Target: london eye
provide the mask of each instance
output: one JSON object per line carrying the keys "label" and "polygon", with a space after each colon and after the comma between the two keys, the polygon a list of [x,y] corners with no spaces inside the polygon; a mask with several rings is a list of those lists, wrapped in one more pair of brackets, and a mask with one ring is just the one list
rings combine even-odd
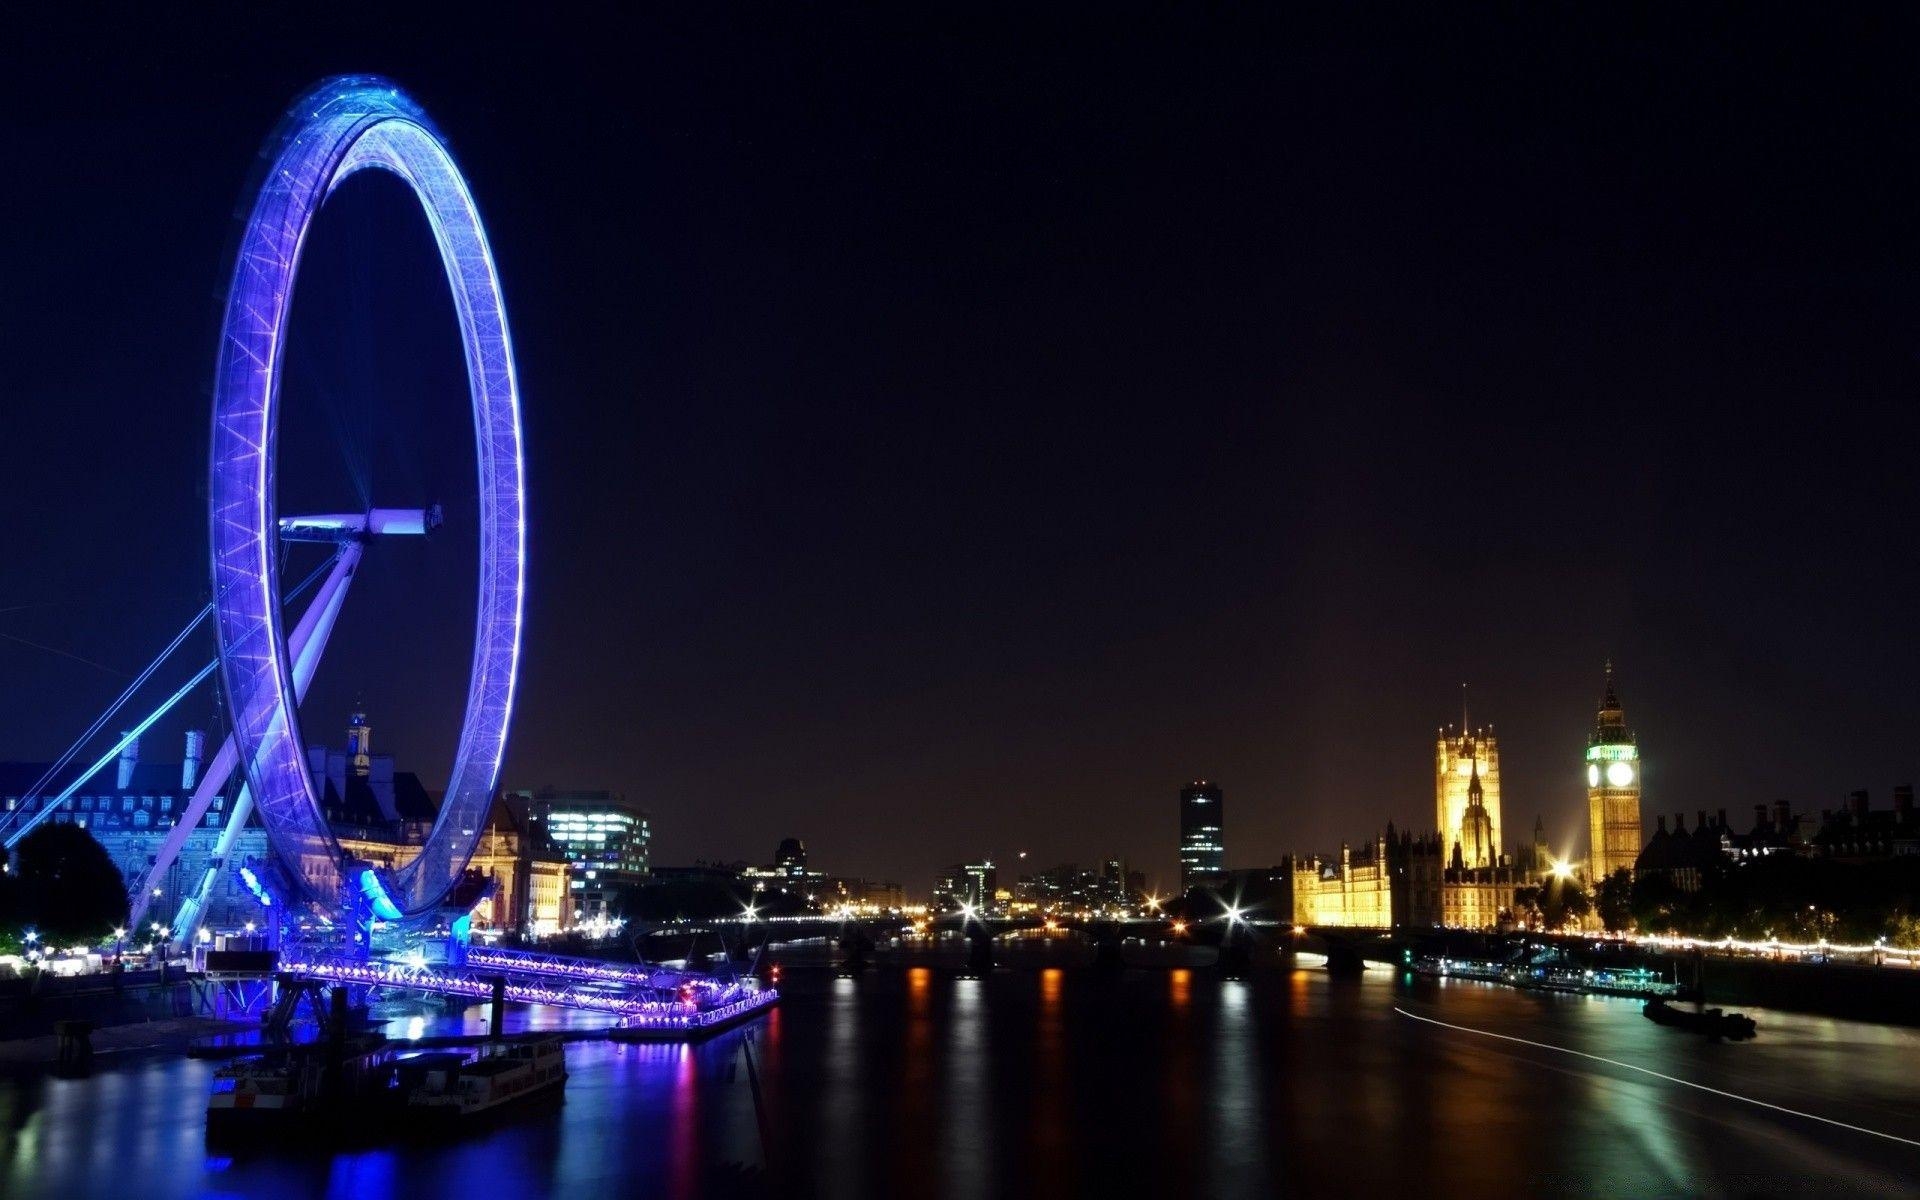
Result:
{"label": "london eye", "polygon": [[[397,920],[429,915],[459,880],[483,826],[499,775],[513,706],[526,574],[526,516],[519,394],[501,286],[478,210],[447,145],[423,110],[392,83],[372,76],[327,79],[296,101],[265,149],[267,163],[240,240],[225,310],[214,379],[208,496],[214,626],[235,751],[289,900],[323,911],[362,899],[380,919]],[[283,538],[338,542],[336,566],[308,611],[336,609],[367,538],[384,533],[421,533],[431,528],[436,514],[395,510],[280,520],[276,508],[275,483],[280,387],[290,305],[306,237],[317,213],[342,182],[363,170],[383,170],[405,181],[425,212],[451,289],[465,355],[478,467],[479,569],[473,656],[461,729],[443,803],[421,854],[391,874],[349,859],[330,830],[301,746],[297,702],[325,634],[291,643],[284,627],[277,552]]]}

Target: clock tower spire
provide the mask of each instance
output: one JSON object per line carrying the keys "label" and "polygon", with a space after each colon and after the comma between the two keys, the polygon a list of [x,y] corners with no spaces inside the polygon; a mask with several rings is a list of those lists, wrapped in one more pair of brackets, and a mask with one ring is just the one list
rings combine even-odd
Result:
{"label": "clock tower spire", "polygon": [[1617,694],[1611,661],[1607,662],[1604,691],[1586,755],[1589,814],[1589,879],[1595,884],[1622,868],[1632,870],[1643,843],[1640,811],[1641,767],[1636,740],[1626,723],[1623,708]]}

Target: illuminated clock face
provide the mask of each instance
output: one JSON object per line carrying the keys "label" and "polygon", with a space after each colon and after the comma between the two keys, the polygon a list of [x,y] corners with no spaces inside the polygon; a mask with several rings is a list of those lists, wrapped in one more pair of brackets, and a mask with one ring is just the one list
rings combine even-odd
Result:
{"label": "illuminated clock face", "polygon": [[1601,772],[1599,766],[1590,764],[1587,768],[1587,776],[1590,787],[1596,787],[1600,784]]}
{"label": "illuminated clock face", "polygon": [[1615,787],[1626,787],[1634,781],[1634,769],[1629,763],[1616,761],[1608,765],[1606,775],[1609,784]]}

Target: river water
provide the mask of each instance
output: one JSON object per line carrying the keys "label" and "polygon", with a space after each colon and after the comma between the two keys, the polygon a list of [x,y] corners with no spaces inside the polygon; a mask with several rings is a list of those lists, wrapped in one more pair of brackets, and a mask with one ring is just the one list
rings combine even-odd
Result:
{"label": "river water", "polygon": [[[0,1078],[0,1115],[8,1119],[0,1191],[8,1200],[158,1197],[379,1197],[826,1196],[1315,1196],[1366,1192],[1477,1195],[1920,1195],[1920,1031],[1761,1011],[1758,1041],[1724,1045],[1653,1026],[1632,1001],[1527,994],[1487,984],[1418,981],[1376,968],[1349,982],[1304,965],[1229,983],[1204,970],[1134,970],[1115,979],[1080,967],[1003,968],[980,980],[936,967],[878,966],[855,979],[796,962],[782,979],[783,1004],[759,1022],[695,1047],[571,1044],[565,1105],[477,1137],[323,1155],[253,1154],[211,1158],[203,1143],[204,1103],[214,1065],[170,1056],[111,1065],[84,1080]],[[461,1017],[397,1019],[396,1035],[481,1027],[479,1008]],[[514,1025],[560,1024],[570,1014],[524,1010]]]}

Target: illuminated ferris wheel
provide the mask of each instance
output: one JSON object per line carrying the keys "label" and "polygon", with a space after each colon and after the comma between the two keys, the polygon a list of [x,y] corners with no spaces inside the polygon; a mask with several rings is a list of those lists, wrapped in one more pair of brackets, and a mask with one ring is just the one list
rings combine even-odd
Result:
{"label": "illuminated ferris wheel", "polygon": [[[422,109],[391,82],[359,75],[326,80],[296,101],[265,148],[266,166],[241,237],[225,311],[214,380],[209,492],[213,612],[234,760],[243,767],[247,793],[265,831],[286,900],[325,912],[351,902],[388,921],[430,915],[459,880],[486,819],[505,750],[520,650],[526,559],[525,488],[518,389],[500,283],[475,203],[445,143]],[[374,536],[428,533],[439,521],[438,510],[375,509],[365,513],[282,518],[277,515],[275,480],[280,388],[289,309],[305,240],[317,212],[343,180],[369,168],[389,172],[408,184],[428,218],[453,297],[465,354],[478,465],[479,564],[475,638],[464,717],[443,803],[421,855],[393,873],[351,859],[330,830],[302,747],[297,710],[367,541]],[[290,637],[284,627],[278,563],[282,541],[329,541],[337,547],[332,569]]]}

